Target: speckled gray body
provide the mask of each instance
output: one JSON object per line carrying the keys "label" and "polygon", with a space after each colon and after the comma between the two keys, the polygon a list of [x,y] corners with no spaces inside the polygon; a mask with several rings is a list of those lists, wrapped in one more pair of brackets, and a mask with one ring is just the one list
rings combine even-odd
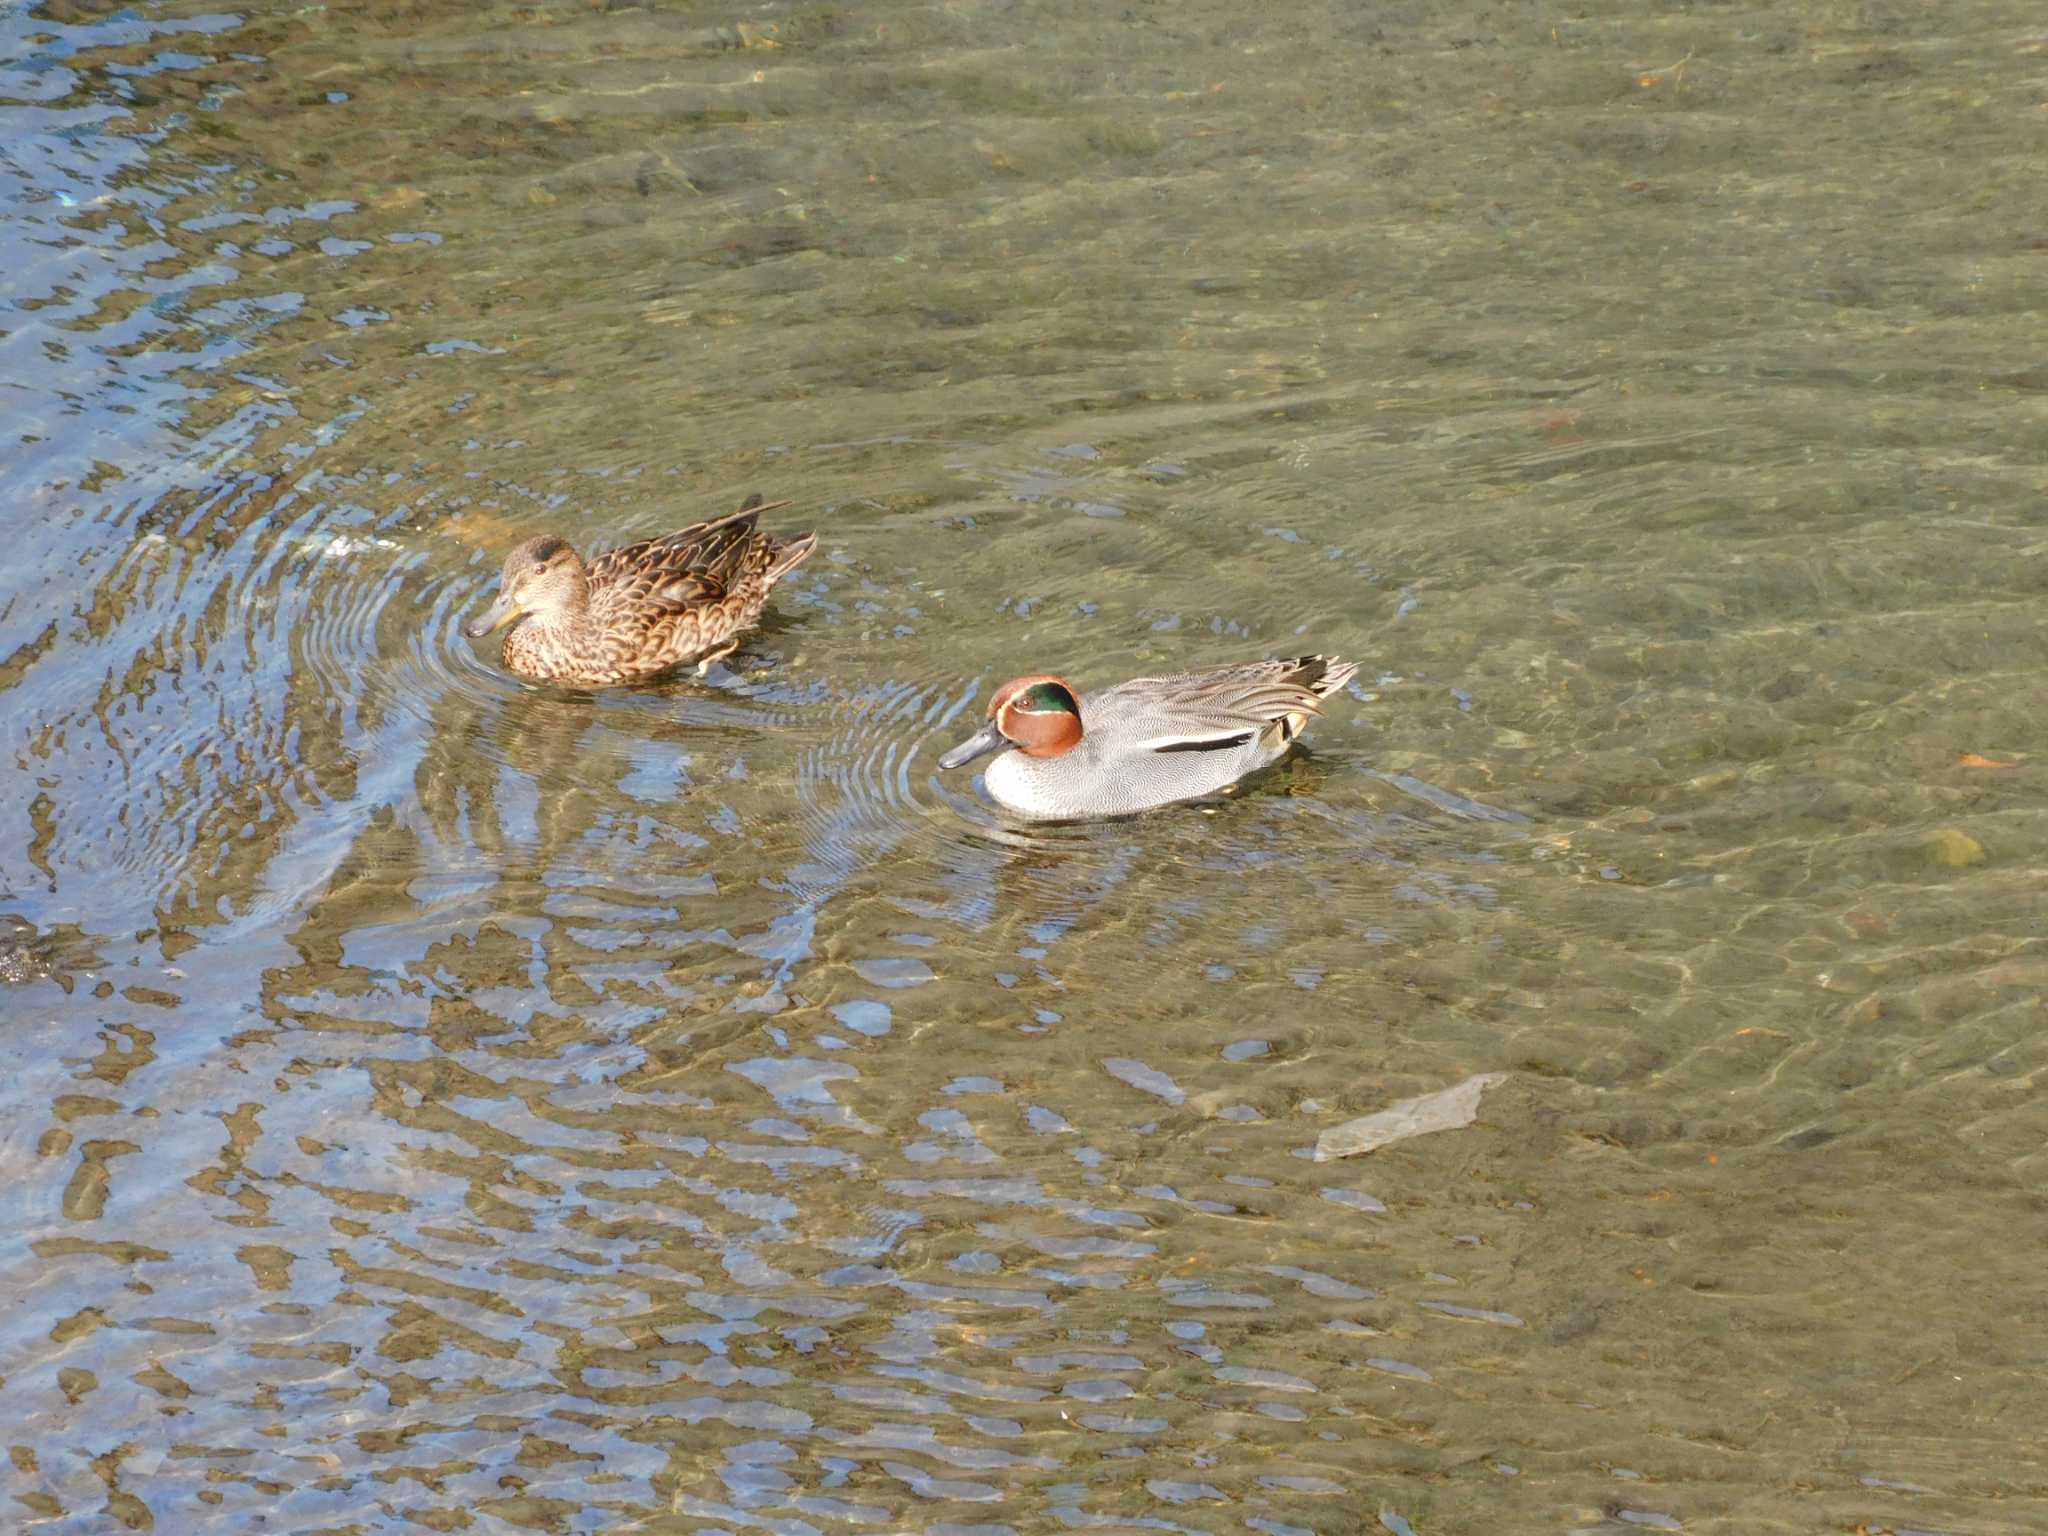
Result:
{"label": "speckled gray body", "polygon": [[[1320,702],[1355,676],[1357,666],[1334,657],[1310,656],[1236,664],[1169,676],[1133,679],[1080,697],[1083,737],[1077,746],[1057,757],[1035,758],[1015,749],[1000,752],[985,771],[989,795],[1011,812],[1034,818],[1061,819],[1124,815],[1220,792],[1285,755]],[[1242,745],[1210,745],[1243,736]]]}

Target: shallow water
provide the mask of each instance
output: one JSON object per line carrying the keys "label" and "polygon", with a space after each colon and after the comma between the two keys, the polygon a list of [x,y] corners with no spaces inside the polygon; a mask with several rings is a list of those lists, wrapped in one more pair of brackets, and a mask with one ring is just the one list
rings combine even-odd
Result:
{"label": "shallow water", "polygon": [[[2029,1531],[2048,1525],[2040,1270],[2048,969],[2048,544],[2040,162],[2048,30],[2020,3],[1774,7],[1085,6],[1023,0],[938,6],[403,5],[0,9],[0,363],[17,552],[0,570],[0,1052],[6,1068],[0,1377],[12,1526],[36,1531],[1363,1531]],[[1365,663],[1295,758],[1230,802],[1101,826],[1018,829],[937,763],[1003,676],[1042,668],[1093,681],[1314,647]],[[553,528],[589,551],[725,510],[759,490],[822,538],[758,634],[710,678],[600,695],[519,686],[462,636],[512,542]],[[1478,1072],[1506,1072],[1471,1126],[1317,1164],[1323,1130]]]}

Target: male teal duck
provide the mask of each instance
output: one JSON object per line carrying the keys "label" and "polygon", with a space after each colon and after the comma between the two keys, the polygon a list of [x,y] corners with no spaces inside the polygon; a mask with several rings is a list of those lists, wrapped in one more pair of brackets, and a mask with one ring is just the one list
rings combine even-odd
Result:
{"label": "male teal duck", "polygon": [[739,637],[757,622],[773,586],[816,549],[816,532],[780,536],[758,529],[758,515],[791,503],[764,504],[757,494],[729,515],[600,555],[586,565],[564,538],[548,534],[526,541],[505,559],[497,598],[482,617],[464,629],[474,639],[513,623],[502,650],[507,669],[529,679],[593,688],[640,682],[695,660],[700,675],[737,646]]}
{"label": "male teal duck", "polygon": [[989,793],[1000,805],[1023,816],[1051,819],[1082,819],[1122,815],[1221,792],[1284,755],[1326,698],[1356,676],[1357,665],[1333,656],[1312,655],[1238,663],[1169,676],[1133,679],[1080,697],[1067,682],[1050,675],[1025,676],[1002,685],[991,699],[983,729],[940,759],[941,769],[955,769],[989,752],[1000,753],[984,774]]}

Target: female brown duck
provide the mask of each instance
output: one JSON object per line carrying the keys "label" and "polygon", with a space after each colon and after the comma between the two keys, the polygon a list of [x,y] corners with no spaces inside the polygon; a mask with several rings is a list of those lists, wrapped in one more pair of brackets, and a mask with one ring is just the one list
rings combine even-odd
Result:
{"label": "female brown duck", "polygon": [[600,687],[639,682],[694,660],[701,674],[736,647],[739,637],[758,621],[772,587],[815,550],[816,534],[775,535],[757,528],[758,515],[790,503],[763,504],[758,494],[732,514],[601,555],[586,565],[562,537],[546,534],[523,543],[505,559],[498,596],[482,617],[464,629],[474,639],[515,623],[502,646],[506,668],[526,678],[585,687]]}

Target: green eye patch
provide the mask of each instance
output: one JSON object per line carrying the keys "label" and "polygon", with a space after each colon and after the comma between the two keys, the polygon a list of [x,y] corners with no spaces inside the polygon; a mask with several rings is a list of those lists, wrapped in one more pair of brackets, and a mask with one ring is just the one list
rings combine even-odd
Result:
{"label": "green eye patch", "polygon": [[1014,702],[1013,707],[1032,713],[1055,713],[1078,714],[1077,706],[1072,696],[1064,686],[1053,682],[1041,682],[1025,690]]}

